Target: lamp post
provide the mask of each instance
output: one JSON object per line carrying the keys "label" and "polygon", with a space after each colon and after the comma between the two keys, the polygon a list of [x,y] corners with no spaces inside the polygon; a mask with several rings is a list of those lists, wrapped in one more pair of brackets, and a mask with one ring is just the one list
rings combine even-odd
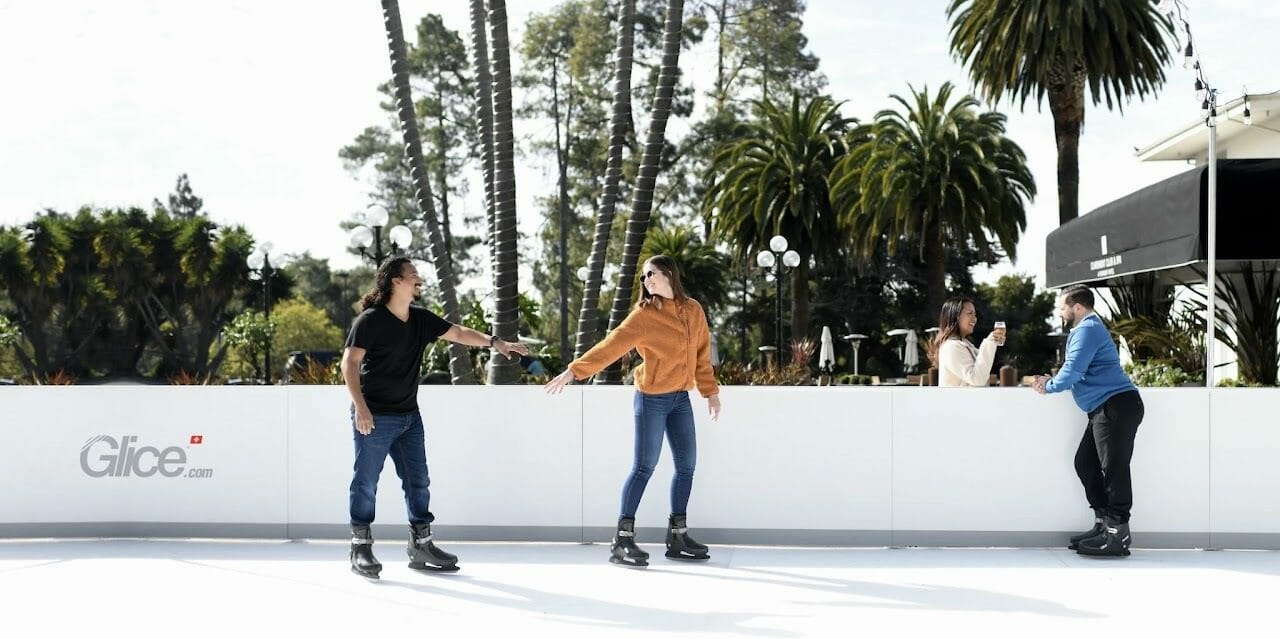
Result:
{"label": "lamp post", "polygon": [[[1209,387],[1214,387],[1215,349],[1216,340],[1217,272],[1216,266],[1217,254],[1217,195],[1218,89],[1210,83],[1193,43],[1191,26],[1187,18],[1189,13],[1183,0],[1161,0],[1157,11],[1181,22],[1185,33],[1184,68],[1192,69],[1195,76],[1194,86],[1196,98],[1200,103],[1201,117],[1208,131],[1206,214],[1207,270],[1205,358],[1205,384]],[[1252,126],[1248,89],[1242,87],[1242,122],[1247,126]]]}
{"label": "lamp post", "polygon": [[[247,258],[247,264],[252,274],[263,281],[263,302],[264,318],[266,322],[270,323],[271,304],[271,278],[277,270],[271,265],[270,253],[274,245],[270,242],[263,242]],[[269,386],[272,382],[270,356],[272,338],[268,332],[264,356],[264,369],[265,383]]]}
{"label": "lamp post", "polygon": [[779,350],[777,347],[769,345],[759,346],[757,351],[761,352],[764,358],[764,366],[767,371],[773,369],[774,363],[774,356]]}
{"label": "lamp post", "polygon": [[801,260],[800,255],[794,250],[788,250],[788,241],[782,235],[774,235],[769,242],[769,248],[759,252],[756,257],[756,264],[767,273],[771,273],[774,277],[776,283],[775,316],[775,346],[778,350],[779,364],[781,361],[783,336],[782,319],[782,277],[785,271],[798,266]]}
{"label": "lamp post", "polygon": [[397,225],[388,230],[387,236],[390,246],[390,252],[384,252],[382,231],[389,221],[389,214],[383,206],[373,205],[365,213],[355,215],[358,225],[351,230],[349,237],[349,246],[359,251],[362,257],[371,260],[377,269],[386,259],[411,246],[414,232],[406,225]]}
{"label": "lamp post", "polygon": [[859,373],[859,367],[858,356],[860,344],[861,341],[867,339],[868,336],[861,334],[854,333],[854,334],[845,335],[842,339],[849,341],[853,351],[853,373],[856,377]]}

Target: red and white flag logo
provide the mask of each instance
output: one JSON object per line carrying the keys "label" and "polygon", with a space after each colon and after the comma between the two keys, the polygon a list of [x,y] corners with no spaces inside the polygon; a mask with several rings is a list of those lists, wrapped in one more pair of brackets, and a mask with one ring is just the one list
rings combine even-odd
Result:
{"label": "red and white flag logo", "polygon": [[190,445],[197,445],[203,443],[203,435],[191,435],[190,440]]}

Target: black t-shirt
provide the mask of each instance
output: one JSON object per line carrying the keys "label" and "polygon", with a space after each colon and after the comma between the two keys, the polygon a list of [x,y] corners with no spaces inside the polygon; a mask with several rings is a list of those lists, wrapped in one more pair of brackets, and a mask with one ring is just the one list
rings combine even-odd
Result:
{"label": "black t-shirt", "polygon": [[423,308],[411,306],[408,320],[403,322],[382,304],[366,310],[356,317],[345,346],[365,349],[366,353],[360,368],[361,391],[371,412],[377,414],[404,414],[418,409],[417,398],[422,358],[427,345],[441,336],[452,327],[451,323]]}

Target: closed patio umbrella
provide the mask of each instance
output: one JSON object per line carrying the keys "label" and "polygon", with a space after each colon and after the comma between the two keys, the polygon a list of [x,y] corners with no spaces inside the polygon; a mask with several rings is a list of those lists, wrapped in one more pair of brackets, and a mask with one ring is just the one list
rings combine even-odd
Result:
{"label": "closed patio umbrella", "polygon": [[819,370],[830,374],[834,369],[835,359],[833,337],[829,327],[824,325],[821,336],[821,342],[819,362]]}
{"label": "closed patio umbrella", "polygon": [[916,370],[919,365],[919,358],[918,337],[916,331],[912,329],[907,332],[905,340],[905,344],[904,365],[907,370],[912,371]]}

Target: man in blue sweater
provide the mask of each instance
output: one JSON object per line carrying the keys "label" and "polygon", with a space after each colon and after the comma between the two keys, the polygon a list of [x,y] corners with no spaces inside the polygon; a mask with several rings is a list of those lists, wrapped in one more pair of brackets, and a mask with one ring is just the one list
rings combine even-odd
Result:
{"label": "man in blue sweater", "polygon": [[1094,528],[1070,538],[1070,547],[1082,555],[1128,557],[1131,540],[1129,525],[1132,496],[1130,465],[1136,432],[1144,416],[1144,405],[1136,387],[1122,369],[1117,348],[1107,328],[1094,311],[1094,294],[1085,286],[1075,286],[1064,290],[1058,299],[1058,314],[1070,331],[1065,361],[1055,377],[1036,376],[1034,387],[1041,394],[1071,391],[1074,401],[1088,416],[1088,425],[1075,457],[1075,467],[1095,516]]}

